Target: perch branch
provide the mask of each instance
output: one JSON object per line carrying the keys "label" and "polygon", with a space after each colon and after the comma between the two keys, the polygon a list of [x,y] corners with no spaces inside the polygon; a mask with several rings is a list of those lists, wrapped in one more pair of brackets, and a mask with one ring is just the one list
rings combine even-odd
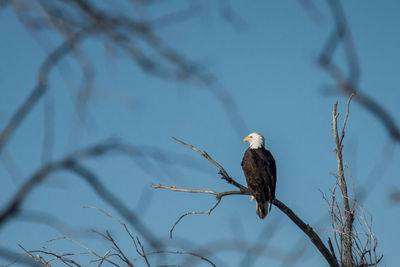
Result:
{"label": "perch branch", "polygon": [[[215,191],[209,190],[205,190],[183,189],[170,186],[166,186],[160,185],[157,186],[153,185],[152,188],[161,188],[168,189],[174,191],[193,193],[200,193],[211,194],[216,196],[218,200],[216,205],[208,211],[202,213],[207,213],[212,211],[220,202],[222,197],[228,195],[236,194],[243,195],[248,195],[249,191],[246,187],[237,182],[232,178],[229,175],[223,167],[209,156],[207,152],[202,152],[194,146],[186,144],[186,143],[174,137],[171,137],[176,141],[195,151],[204,157],[214,165],[219,168],[219,172],[224,180],[240,189],[240,191],[232,191],[224,192],[220,193]],[[330,266],[337,267],[339,266],[336,259],[322,241],[318,235],[313,229],[312,227],[305,223],[289,208],[283,203],[275,198],[272,204],[276,206],[294,222],[309,238],[314,245],[320,252],[329,264]],[[190,213],[185,215],[181,216],[182,218],[187,215],[197,213]],[[178,223],[181,218],[179,218]]]}
{"label": "perch branch", "polygon": [[202,152],[195,147],[184,142],[178,139],[179,138],[172,137],[174,140],[178,142],[195,151],[201,155],[209,161],[219,169],[219,174],[223,176],[221,178],[227,181],[228,183],[233,185],[240,189],[243,193],[247,193],[248,195],[248,189],[244,186],[237,182],[232,178],[230,177],[226,171],[221,165],[211,158],[206,151]]}

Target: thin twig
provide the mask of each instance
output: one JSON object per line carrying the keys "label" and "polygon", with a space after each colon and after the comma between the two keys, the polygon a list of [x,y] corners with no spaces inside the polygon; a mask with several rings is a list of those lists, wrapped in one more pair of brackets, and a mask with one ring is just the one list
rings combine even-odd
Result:
{"label": "thin twig", "polygon": [[219,174],[223,176],[221,178],[227,181],[228,183],[233,185],[240,189],[240,191],[245,192],[243,193],[248,193],[248,189],[242,185],[238,183],[232,178],[230,177],[226,171],[221,165],[211,158],[211,157],[206,151],[202,152],[195,147],[184,142],[178,139],[179,138],[172,137],[174,140],[178,142],[195,151],[204,157],[219,169]]}
{"label": "thin twig", "polygon": [[110,231],[106,231],[106,236],[107,236],[109,241],[111,241],[114,246],[114,247],[118,253],[119,256],[123,258],[122,259],[129,267],[133,267],[133,265],[120,248],[109,232]]}
{"label": "thin twig", "polygon": [[138,251],[139,255],[141,255],[144,259],[148,267],[151,267],[145,252],[144,249],[144,248],[140,241],[138,237],[136,237],[137,242],[139,245],[141,249],[141,252]]}
{"label": "thin twig", "polygon": [[174,224],[170,230],[170,236],[171,240],[172,238],[173,231],[178,223],[185,217],[189,215],[204,214],[210,215],[213,210],[220,204],[222,197],[229,195],[242,195],[247,194],[240,191],[234,191],[218,192],[211,190],[188,189],[184,188],[177,188],[173,186],[156,185],[152,185],[152,188],[159,189],[159,188],[168,189],[172,191],[182,192],[193,193],[197,193],[212,194],[216,196],[217,200],[213,207],[206,211],[196,211],[188,212],[180,216],[178,219]]}
{"label": "thin twig", "polygon": [[207,262],[214,267],[216,267],[216,265],[210,260],[205,257],[193,252],[189,252],[175,251],[155,251],[157,252],[153,252],[147,253],[147,255],[160,254],[174,254],[185,255],[189,255],[200,258],[202,260]]}
{"label": "thin twig", "polygon": [[101,267],[102,264],[109,254],[111,250],[108,250],[103,256],[100,261],[98,265],[98,267]]}
{"label": "thin twig", "polygon": [[349,98],[347,102],[346,110],[346,114],[344,120],[342,128],[342,131],[340,139],[339,144],[342,145],[342,142],[345,135],[345,129],[347,121],[349,115],[349,111],[350,103],[352,99],[355,94],[353,93],[352,93]]}
{"label": "thin twig", "polygon": [[17,245],[31,258],[37,262],[41,264],[46,267],[51,267],[43,258],[38,255],[35,257],[32,253],[28,251],[23,247],[19,244]]}

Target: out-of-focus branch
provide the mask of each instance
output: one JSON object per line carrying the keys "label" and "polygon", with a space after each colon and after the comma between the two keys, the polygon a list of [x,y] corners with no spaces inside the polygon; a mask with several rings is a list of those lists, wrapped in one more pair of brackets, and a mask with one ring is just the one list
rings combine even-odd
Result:
{"label": "out-of-focus branch", "polygon": [[6,259],[10,262],[8,265],[8,266],[12,266],[12,265],[17,263],[21,265],[36,267],[44,266],[29,258],[22,255],[21,254],[21,253],[13,251],[7,248],[1,247],[0,248],[0,257],[4,259]]}
{"label": "out-of-focus branch", "polygon": [[[231,177],[229,175],[223,167],[218,163],[205,151],[201,152],[200,150],[195,147],[184,142],[174,137],[173,139],[191,149],[195,151],[204,157],[214,165],[218,167],[219,172],[224,180],[240,189],[240,191],[230,191],[221,193],[210,190],[204,190],[184,189],[168,186],[164,186],[160,185],[156,186],[153,185],[153,188],[163,188],[175,191],[194,193],[199,193],[212,194],[216,196],[218,200],[217,204],[209,211],[211,212],[220,202],[222,194],[224,196],[235,194],[244,195],[249,195],[249,190],[244,186],[237,182]],[[335,258],[328,249],[322,241],[318,235],[311,227],[302,220],[289,208],[283,203],[277,199],[273,200],[273,204],[277,207],[293,221],[310,239],[313,244],[320,252],[329,264],[331,266],[338,267],[338,264]],[[201,212],[204,213],[209,213],[207,212]]]}
{"label": "out-of-focus branch", "polygon": [[[177,50],[170,46],[161,38],[155,32],[154,25],[146,21],[138,20],[120,14],[117,16],[103,11],[87,1],[77,0],[70,0],[66,2],[77,9],[78,14],[83,14],[91,23],[100,24],[99,31],[110,40],[135,61],[140,68],[147,73],[163,78],[178,81],[192,82],[209,89],[223,106],[229,118],[230,122],[239,135],[243,135],[243,133],[246,129],[245,123],[237,109],[235,102],[228,91],[219,84],[217,78],[211,73],[203,73],[200,69],[198,65],[182,55]],[[155,56],[151,57],[147,55],[141,47],[131,36],[141,39],[149,48],[155,52]]]}
{"label": "out-of-focus branch", "polygon": [[[335,28],[327,40],[319,59],[320,66],[329,74],[336,84],[337,88],[348,95],[354,95],[355,102],[357,102],[381,121],[388,132],[391,138],[397,142],[400,142],[400,130],[394,118],[384,107],[371,97],[363,93],[359,90],[360,68],[354,43],[351,34],[343,9],[339,0],[327,0],[331,10],[335,24]],[[339,66],[333,62],[333,58],[340,44],[342,43],[344,50],[349,72],[348,76]]]}
{"label": "out-of-focus branch", "polygon": [[339,184],[342,194],[342,199],[344,210],[345,221],[344,226],[345,227],[343,235],[341,234],[342,238],[343,237],[341,241],[344,247],[344,250],[342,262],[344,266],[353,266],[352,249],[353,243],[352,243],[354,212],[350,207],[349,202],[349,198],[347,185],[344,173],[342,153],[343,146],[342,143],[345,133],[345,128],[347,120],[349,113],[349,106],[353,95],[351,95],[347,103],[347,109],[345,117],[342,128],[342,132],[340,136],[338,132],[337,119],[339,115],[337,112],[337,101],[334,106],[332,114],[333,118],[332,124],[335,142],[336,147],[335,150],[337,161],[338,174]]}
{"label": "out-of-focus branch", "polygon": [[90,31],[90,28],[85,28],[73,34],[68,38],[58,47],[49,54],[42,64],[38,72],[38,80],[36,85],[28,97],[24,102],[17,110],[10,119],[0,133],[0,153],[1,153],[8,140],[24,119],[41,98],[46,91],[48,87],[48,74],[57,63],[66,55],[70,52],[73,47],[79,44]]}
{"label": "out-of-focus branch", "polygon": [[100,144],[75,152],[58,161],[48,163],[41,168],[26,181],[19,189],[13,197],[4,208],[0,212],[0,227],[20,212],[21,206],[31,192],[53,173],[62,170],[69,170],[75,173],[86,181],[94,190],[99,197],[112,206],[155,248],[160,248],[161,243],[141,221],[139,217],[127,207],[112,193],[107,190],[96,176],[96,175],[86,168],[82,166],[79,162],[85,158],[101,156],[106,153],[115,150],[120,151],[124,151],[122,145],[117,143],[100,143]]}

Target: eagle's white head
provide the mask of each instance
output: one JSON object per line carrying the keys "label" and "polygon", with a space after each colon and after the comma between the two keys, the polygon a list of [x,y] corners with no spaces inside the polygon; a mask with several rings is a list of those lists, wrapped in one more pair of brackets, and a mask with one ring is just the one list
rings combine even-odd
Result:
{"label": "eagle's white head", "polygon": [[262,147],[265,145],[264,138],[263,136],[257,133],[252,133],[243,139],[244,142],[249,142],[249,147],[252,149],[257,149]]}

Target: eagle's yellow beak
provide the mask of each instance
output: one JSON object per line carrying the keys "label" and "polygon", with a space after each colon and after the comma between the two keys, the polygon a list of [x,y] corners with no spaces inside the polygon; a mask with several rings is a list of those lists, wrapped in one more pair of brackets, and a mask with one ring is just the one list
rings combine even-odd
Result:
{"label": "eagle's yellow beak", "polygon": [[248,136],[243,139],[244,142],[249,141],[249,137]]}

